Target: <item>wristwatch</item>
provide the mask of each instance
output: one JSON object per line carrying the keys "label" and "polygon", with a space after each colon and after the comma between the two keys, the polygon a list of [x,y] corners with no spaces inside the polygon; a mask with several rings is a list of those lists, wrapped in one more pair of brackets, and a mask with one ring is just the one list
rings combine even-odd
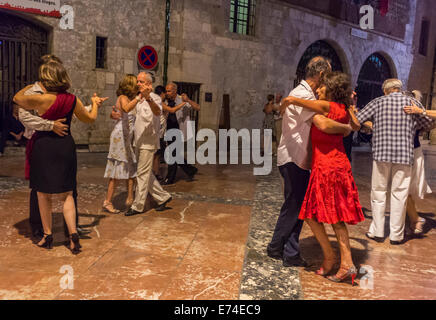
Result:
{"label": "wristwatch", "polygon": [[427,113],[425,109],[424,109],[422,113],[423,116],[427,116]]}

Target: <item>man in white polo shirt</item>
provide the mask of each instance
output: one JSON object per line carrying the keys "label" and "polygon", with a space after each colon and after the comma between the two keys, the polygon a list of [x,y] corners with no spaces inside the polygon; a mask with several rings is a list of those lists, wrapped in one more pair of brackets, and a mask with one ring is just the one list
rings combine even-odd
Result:
{"label": "man in white polo shirt", "polygon": [[[309,181],[311,164],[311,156],[310,133],[312,122],[322,131],[329,134],[348,134],[352,131],[350,124],[342,124],[320,115],[314,118],[317,113],[322,113],[322,110],[311,110],[288,104],[286,97],[282,103],[283,118],[282,135],[277,154],[277,161],[280,172],[284,180],[284,203],[281,209],[272,239],[267,248],[267,255],[275,259],[282,259],[284,267],[299,266],[307,266],[306,262],[300,257],[299,236],[304,222],[298,219],[299,214]],[[331,71],[331,64],[323,57],[315,57],[308,64],[306,68],[306,78],[289,95],[308,100],[316,100],[315,92],[319,85],[323,74]]]}

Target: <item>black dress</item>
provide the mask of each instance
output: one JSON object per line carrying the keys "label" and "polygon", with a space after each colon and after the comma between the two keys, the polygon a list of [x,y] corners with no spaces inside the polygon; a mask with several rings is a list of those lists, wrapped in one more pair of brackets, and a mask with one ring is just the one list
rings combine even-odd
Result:
{"label": "black dress", "polygon": [[[68,128],[68,135],[61,137],[53,132],[36,132],[30,157],[30,187],[39,192],[50,194],[57,194],[72,191],[76,189],[77,162],[76,147],[74,140]],[[63,118],[67,118],[66,124],[70,127],[76,101],[75,97],[70,94],[59,94],[55,102],[52,106],[42,117],[51,120],[55,120]],[[45,117],[47,113],[49,116]],[[68,97],[63,96],[68,95]]]}

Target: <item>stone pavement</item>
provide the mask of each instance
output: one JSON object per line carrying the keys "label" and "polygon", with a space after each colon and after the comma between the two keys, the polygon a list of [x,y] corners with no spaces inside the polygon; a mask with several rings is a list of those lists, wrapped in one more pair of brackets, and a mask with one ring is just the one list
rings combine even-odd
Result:
{"label": "stone pavement", "polygon": [[[321,261],[319,248],[308,227],[304,227],[301,239],[302,255],[315,266],[308,268],[284,268],[280,262],[266,257],[265,248],[272,234],[282,201],[281,183],[277,168],[267,177],[253,177],[251,166],[234,165],[222,166],[200,166],[196,182],[185,182],[182,173],[177,184],[165,188],[174,195],[169,210],[159,213],[152,209],[141,215],[130,217],[102,212],[101,207],[106,191],[106,181],[102,178],[106,161],[105,154],[79,153],[79,200],[80,222],[92,231],[86,239],[81,240],[84,252],[74,257],[63,244],[63,223],[59,204],[54,209],[54,227],[56,247],[50,251],[38,248],[31,242],[28,221],[28,184],[23,178],[23,156],[17,155],[0,158],[0,299],[320,299],[433,299],[436,295],[436,249],[433,245],[436,238],[436,197],[432,194],[419,208],[427,220],[425,238],[410,240],[402,246],[391,247],[388,240],[381,244],[368,241],[364,236],[371,220],[369,197],[371,164],[369,152],[355,152],[353,164],[354,172],[367,220],[357,226],[350,227],[352,249],[356,264],[365,265],[372,273],[373,289],[344,284],[335,284],[314,275],[313,270]],[[61,289],[60,282],[64,274],[59,270],[64,265],[71,266],[74,273],[74,289]],[[428,153],[426,161],[431,185],[436,191],[436,171],[434,165],[434,155]],[[118,187],[114,203],[121,208],[126,195],[123,185]],[[327,226],[333,245],[337,247],[331,228]],[[150,201],[148,207],[154,207]]]}

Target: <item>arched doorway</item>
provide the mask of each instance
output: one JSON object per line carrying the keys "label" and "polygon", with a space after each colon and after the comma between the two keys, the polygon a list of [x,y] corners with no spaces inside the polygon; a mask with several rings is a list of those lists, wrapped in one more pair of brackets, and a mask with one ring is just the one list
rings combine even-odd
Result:
{"label": "arched doorway", "polygon": [[317,56],[322,56],[327,58],[331,63],[333,71],[343,71],[343,67],[340,59],[334,48],[327,42],[322,40],[318,40],[309,46],[304,53],[301,58],[298,65],[297,70],[296,79],[294,83],[294,87],[298,85],[305,76],[305,70],[307,65],[311,59]]}
{"label": "arched doorway", "polygon": [[2,152],[8,135],[12,119],[12,99],[15,93],[27,85],[37,80],[38,74],[39,58],[48,52],[48,36],[46,30],[28,21],[17,16],[0,11],[0,121],[1,129],[0,152]]}
{"label": "arched doorway", "polygon": [[358,99],[357,105],[358,109],[363,107],[372,100],[383,95],[382,86],[383,82],[387,79],[392,77],[391,69],[388,62],[380,53],[375,53],[370,55],[364,63],[360,71],[358,78],[356,91]]}

